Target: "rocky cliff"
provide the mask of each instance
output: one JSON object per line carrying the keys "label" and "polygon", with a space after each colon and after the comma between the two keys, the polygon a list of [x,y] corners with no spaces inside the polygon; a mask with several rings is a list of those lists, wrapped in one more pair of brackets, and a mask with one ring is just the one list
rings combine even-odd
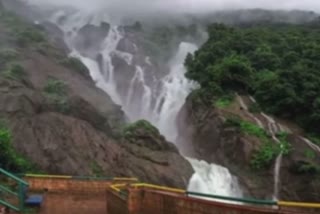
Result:
{"label": "rocky cliff", "polygon": [[[46,173],[59,174],[105,176],[117,176],[136,177],[143,181],[178,187],[185,187],[193,172],[191,166],[179,153],[172,144],[168,142],[157,132],[147,132],[144,126],[132,131],[132,138],[125,138],[121,129],[125,126],[126,119],[120,106],[116,105],[106,93],[96,87],[90,77],[88,69],[77,59],[68,57],[66,45],[62,42],[58,29],[51,25],[40,26],[28,23],[7,12],[1,10],[0,25],[0,53],[1,57],[0,90],[0,114],[2,119],[6,121],[8,125],[7,129],[12,135],[11,143],[15,151],[32,163],[36,169]],[[149,146],[154,143],[159,146]],[[109,33],[107,29],[103,33]],[[7,163],[1,163],[3,167]]]}
{"label": "rocky cliff", "polygon": [[[287,133],[286,140],[290,147],[283,157],[280,167],[280,171],[277,197],[283,200],[312,201],[318,202],[320,186],[320,178],[318,168],[320,162],[319,155],[319,151],[308,144],[302,138],[302,133],[300,129],[287,121],[280,121],[274,118],[274,123],[272,123],[262,116],[262,113],[252,113],[248,110],[248,106],[253,102],[246,96],[238,96],[232,103],[227,106],[218,105],[214,106],[208,106],[198,103],[190,94],[183,109],[181,110],[179,118],[186,118],[186,120],[179,120],[180,133],[189,133],[186,139],[180,139],[180,146],[188,149],[186,152],[191,156],[227,167],[232,173],[237,176],[242,187],[245,195],[257,198],[262,198],[269,199],[275,196],[275,174],[276,156],[272,157],[270,162],[265,166],[260,168],[255,167],[253,159],[263,144],[265,139],[246,128],[245,125],[252,124],[251,129],[266,130],[266,136],[272,140],[272,134],[268,127],[273,126],[279,126],[282,131]],[[234,118],[241,121],[240,127],[231,123]],[[264,128],[260,129],[259,124]],[[271,141],[276,145],[276,141]]]}

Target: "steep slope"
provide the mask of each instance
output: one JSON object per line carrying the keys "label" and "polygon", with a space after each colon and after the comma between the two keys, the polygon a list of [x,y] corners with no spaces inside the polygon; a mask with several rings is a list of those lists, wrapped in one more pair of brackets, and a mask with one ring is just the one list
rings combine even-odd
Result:
{"label": "steep slope", "polygon": [[[134,176],[144,181],[178,187],[185,187],[192,174],[192,169],[190,165],[178,152],[173,145],[165,140],[158,131],[150,133],[138,124],[139,134],[133,139],[139,139],[140,144],[135,144],[123,136],[122,129],[126,120],[120,106],[116,105],[106,93],[96,87],[90,77],[88,69],[77,59],[68,57],[63,49],[65,45],[52,34],[48,35],[45,30],[58,33],[54,26],[47,24],[45,28],[22,21],[14,15],[1,10],[0,25],[0,53],[1,57],[0,90],[0,111],[1,117],[7,124],[2,130],[10,133],[12,146],[18,155],[1,156],[1,166],[17,171],[30,170],[39,170],[46,173],[60,174],[108,176]],[[24,168],[20,160],[31,162],[35,168]],[[156,141],[160,147],[148,147],[149,142]],[[22,157],[18,161],[17,157]]]}
{"label": "steep slope", "polygon": [[[319,75],[317,55],[311,50],[319,48],[318,31],[311,27],[318,24],[314,23],[310,25],[294,26],[285,24],[270,26],[255,26],[240,28],[229,27],[224,25],[214,25],[209,28],[210,36],[208,41],[194,56],[189,55],[186,61],[188,68],[187,78],[198,81],[201,86],[190,95],[184,108],[181,112],[181,118],[187,117],[186,121],[180,121],[181,131],[189,130],[191,140],[187,145],[193,156],[225,166],[238,176],[242,184],[248,190],[247,194],[257,197],[317,201],[319,196],[320,151],[317,138],[319,127],[318,107],[317,103],[319,98]],[[291,39],[294,34],[295,39],[300,37],[299,42],[293,44]],[[314,142],[309,141],[305,136],[311,136]],[[297,126],[294,122],[299,123],[301,127]],[[278,117],[269,116],[273,114]]]}

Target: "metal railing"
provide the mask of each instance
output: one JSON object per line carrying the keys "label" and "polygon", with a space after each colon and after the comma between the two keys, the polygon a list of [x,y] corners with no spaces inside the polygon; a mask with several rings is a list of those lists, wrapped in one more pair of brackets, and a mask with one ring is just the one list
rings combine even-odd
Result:
{"label": "metal railing", "polygon": [[[28,183],[25,181],[12,174],[1,168],[0,169],[0,175],[4,175],[6,179],[8,179],[14,181],[17,186],[17,190],[16,191],[11,189],[5,185],[6,184],[0,182],[0,204],[11,209],[15,211],[22,211],[24,210],[25,194],[26,188],[28,187]],[[18,204],[14,204],[11,200],[9,200],[4,197],[6,195],[10,195],[14,200],[18,201]]]}

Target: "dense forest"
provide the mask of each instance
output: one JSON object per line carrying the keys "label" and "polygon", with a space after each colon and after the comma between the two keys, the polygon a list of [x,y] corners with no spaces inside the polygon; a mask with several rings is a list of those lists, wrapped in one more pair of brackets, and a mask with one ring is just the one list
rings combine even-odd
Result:
{"label": "dense forest", "polygon": [[193,55],[189,54],[185,62],[188,69],[186,76],[190,79],[197,81],[201,87],[192,93],[197,98],[202,102],[210,105],[219,97],[230,97],[235,92],[252,95],[256,99],[263,110],[274,115],[287,119],[293,120],[301,126],[309,133],[320,133],[320,30],[317,24],[298,25],[279,24],[277,25],[252,25],[231,27],[220,24],[213,24],[208,27],[209,37],[208,41]]}

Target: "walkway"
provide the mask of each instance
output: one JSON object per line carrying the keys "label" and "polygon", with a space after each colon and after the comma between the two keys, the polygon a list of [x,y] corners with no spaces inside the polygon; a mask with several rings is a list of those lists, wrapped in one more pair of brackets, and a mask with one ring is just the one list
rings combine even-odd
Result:
{"label": "walkway", "polygon": [[[249,199],[243,199],[201,194],[178,189],[164,187],[148,184],[137,183],[137,180],[132,178],[89,178],[83,177],[61,176],[25,175],[24,179],[29,185],[29,194],[35,193],[44,195],[44,200],[40,208],[31,213],[46,214],[223,214],[312,214],[320,214],[320,203],[303,203],[276,201],[272,201]],[[211,200],[204,200],[202,197],[211,198]],[[222,202],[213,201],[217,199],[226,201]],[[237,204],[232,204],[232,202],[237,202]]]}

